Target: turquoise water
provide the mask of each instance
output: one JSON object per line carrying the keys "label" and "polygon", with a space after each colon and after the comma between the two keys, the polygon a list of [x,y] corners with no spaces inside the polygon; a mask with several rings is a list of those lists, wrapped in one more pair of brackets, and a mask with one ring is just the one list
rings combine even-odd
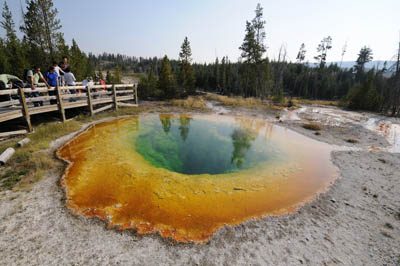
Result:
{"label": "turquoise water", "polygon": [[278,160],[284,156],[282,151],[279,147],[256,130],[242,124],[241,122],[231,118],[223,119],[217,121],[199,116],[177,116],[173,117],[159,115],[161,116],[150,116],[145,119],[140,119],[139,134],[136,139],[136,151],[140,154],[156,167],[164,168],[179,173],[192,175],[197,174],[218,174],[229,173],[245,169],[253,168],[262,163],[270,162]]}

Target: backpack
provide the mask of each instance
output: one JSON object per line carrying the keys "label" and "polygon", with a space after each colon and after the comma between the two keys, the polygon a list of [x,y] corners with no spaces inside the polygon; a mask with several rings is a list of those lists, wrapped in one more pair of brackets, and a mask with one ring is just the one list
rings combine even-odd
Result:
{"label": "backpack", "polygon": [[24,69],[23,78],[24,81],[27,82],[28,75],[28,71],[29,73],[30,69]]}

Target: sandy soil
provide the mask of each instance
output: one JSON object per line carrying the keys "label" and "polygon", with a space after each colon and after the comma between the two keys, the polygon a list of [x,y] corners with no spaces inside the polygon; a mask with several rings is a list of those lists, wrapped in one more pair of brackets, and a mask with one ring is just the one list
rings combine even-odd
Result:
{"label": "sandy soil", "polygon": [[[36,184],[30,192],[1,192],[0,197],[0,265],[400,265],[400,154],[378,151],[368,151],[369,146],[384,147],[390,144],[382,134],[367,129],[355,121],[345,121],[339,125],[324,125],[319,137],[301,127],[302,122],[297,120],[287,120],[279,124],[290,128],[308,136],[333,144],[354,147],[359,150],[337,151],[332,154],[332,160],[340,168],[341,178],[336,181],[327,192],[319,196],[314,202],[307,204],[294,214],[278,217],[266,217],[261,220],[251,220],[235,227],[222,228],[207,244],[177,244],[155,235],[137,236],[133,231],[117,231],[106,227],[104,222],[73,216],[65,206],[64,191],[59,187],[60,170],[56,169]],[[349,144],[344,140],[354,137],[360,141],[355,144]],[[69,136],[57,141],[57,146],[67,140]],[[261,116],[266,115],[252,112],[250,114]],[[297,114],[303,120],[305,114]],[[273,120],[275,116],[269,115],[268,119]],[[57,167],[62,167],[61,161]]]}

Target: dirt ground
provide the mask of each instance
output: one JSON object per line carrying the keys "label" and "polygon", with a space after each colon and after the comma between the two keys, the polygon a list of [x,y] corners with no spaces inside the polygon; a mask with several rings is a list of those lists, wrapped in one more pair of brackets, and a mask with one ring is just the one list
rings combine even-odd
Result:
{"label": "dirt ground", "polygon": [[[332,152],[332,160],[340,170],[341,176],[326,193],[319,195],[315,201],[302,207],[294,214],[277,217],[265,217],[260,220],[251,220],[234,227],[225,227],[217,232],[209,243],[201,244],[181,244],[172,242],[155,235],[138,236],[133,231],[119,231],[107,228],[104,222],[73,216],[65,206],[64,192],[59,185],[61,163],[28,192],[16,192],[8,191],[0,193],[0,265],[400,265],[400,153],[387,153],[385,147],[393,145],[385,135],[367,128],[362,121],[369,121],[370,114],[362,114],[363,118],[352,120],[343,119],[340,124],[327,123],[316,117],[307,117],[315,111],[295,114],[301,120],[286,120],[279,122],[274,115],[249,110],[246,114],[264,117],[269,120],[313,138],[339,146],[345,145],[353,149]],[[323,124],[319,135],[302,128],[303,121],[318,120]],[[232,110],[218,108],[217,113],[230,114]],[[55,145],[63,144],[70,136],[57,141]],[[347,143],[350,138],[359,140],[356,144]],[[350,118],[358,117],[359,113],[349,113]],[[372,150],[371,146],[381,148]]]}

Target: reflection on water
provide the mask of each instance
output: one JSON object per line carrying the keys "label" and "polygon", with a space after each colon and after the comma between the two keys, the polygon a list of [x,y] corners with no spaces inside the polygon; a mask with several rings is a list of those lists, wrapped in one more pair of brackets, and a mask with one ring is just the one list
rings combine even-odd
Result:
{"label": "reflection on water", "polygon": [[255,134],[249,130],[238,128],[240,129],[235,129],[231,136],[233,144],[234,149],[232,153],[232,157],[231,162],[236,164],[238,168],[242,168],[243,162],[247,152],[251,146],[251,142],[255,140]]}
{"label": "reflection on water", "polygon": [[189,133],[190,121],[192,118],[190,116],[184,115],[180,115],[179,122],[180,120],[180,127],[179,125],[180,135],[183,141],[186,141],[187,138]]}
{"label": "reflection on water", "polygon": [[169,132],[171,127],[171,121],[172,115],[170,114],[160,114],[159,117],[160,121],[162,125],[162,127],[166,135],[168,135]]}
{"label": "reflection on water", "polygon": [[292,212],[300,205],[315,198],[316,194],[325,190],[338,175],[337,169],[330,161],[331,146],[320,143],[288,130],[268,123],[264,120],[246,117],[226,117],[207,115],[174,115],[166,114],[157,116],[151,115],[114,120],[96,125],[66,144],[57,152],[58,156],[70,162],[63,180],[67,195],[67,204],[74,212],[90,217],[98,217],[109,221],[110,226],[138,229],[138,233],[149,233],[160,232],[163,237],[170,237],[179,241],[206,241],[222,226],[226,224],[235,225],[251,218],[271,214],[276,215]]}
{"label": "reflection on water", "polygon": [[222,123],[219,121],[210,121],[202,119],[194,119],[190,116],[184,115],[174,118],[170,115],[159,115],[159,121],[155,118],[148,118],[142,124],[142,131],[137,134],[132,135],[132,142],[136,145],[131,148],[135,150],[140,154],[154,166],[185,174],[193,175],[200,174],[219,174],[232,172],[244,169],[249,169],[262,162],[271,161],[283,155],[283,150],[279,151],[279,147],[271,141],[267,141],[263,137],[258,138],[258,132],[265,123],[252,125],[249,120],[245,121],[238,119],[229,123]]}

